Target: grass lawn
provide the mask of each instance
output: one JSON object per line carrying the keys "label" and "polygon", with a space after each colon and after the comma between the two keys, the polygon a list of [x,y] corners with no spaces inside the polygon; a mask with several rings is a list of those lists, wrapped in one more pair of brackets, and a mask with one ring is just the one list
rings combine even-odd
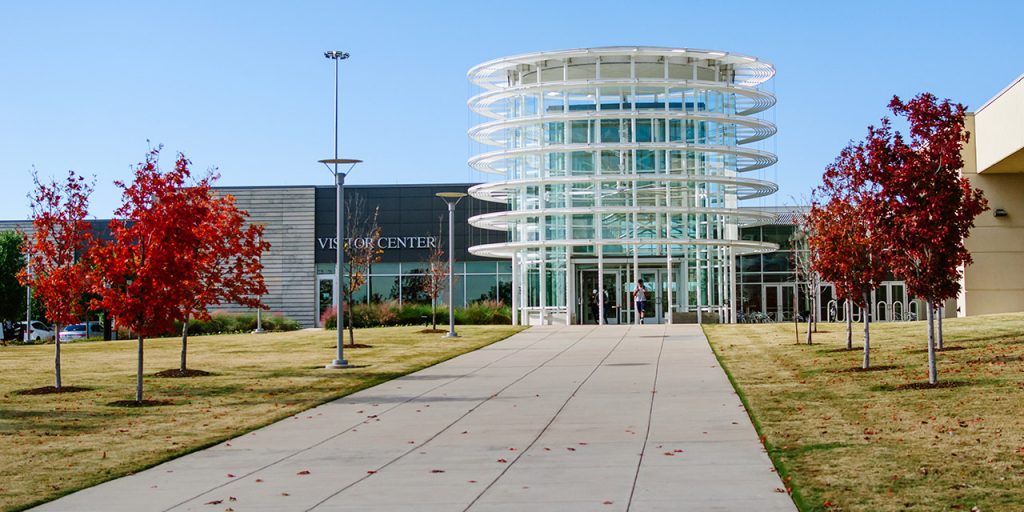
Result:
{"label": "grass lawn", "polygon": [[1024,510],[1024,315],[1008,314],[945,320],[946,350],[938,354],[940,388],[922,388],[914,384],[927,383],[926,325],[922,322],[872,324],[871,348],[873,371],[859,371],[863,350],[854,324],[855,350],[845,351],[845,324],[821,324],[813,346],[795,345],[793,324],[705,325],[705,330],[719,358],[744,397],[769,450],[802,510],[880,511],[897,510]]}
{"label": "grass lawn", "polygon": [[20,395],[16,391],[53,385],[53,345],[0,347],[0,510],[16,510],[121,476],[243,433],[324,402],[437,363],[505,338],[521,329],[508,326],[460,326],[458,340],[442,339],[441,335],[417,333],[422,327],[400,327],[356,330],[356,341],[372,347],[346,350],[346,359],[360,368],[344,370],[322,369],[335,356],[335,332],[314,330],[278,333],[189,337],[189,367],[214,373],[210,377],[156,378],[151,374],[179,366],[180,338],[146,340],[145,399],[170,400],[172,405],[137,408],[113,407],[108,403],[134,398],[136,343],[132,341],[74,343],[62,345],[63,385],[89,387],[83,392],[45,395]]}

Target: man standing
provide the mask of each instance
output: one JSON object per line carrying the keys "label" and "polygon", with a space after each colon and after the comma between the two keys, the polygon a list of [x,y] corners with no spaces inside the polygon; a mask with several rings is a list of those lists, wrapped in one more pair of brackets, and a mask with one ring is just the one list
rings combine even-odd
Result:
{"label": "man standing", "polygon": [[640,323],[643,323],[645,319],[645,311],[647,299],[647,292],[642,279],[638,279],[637,284],[632,294],[636,307],[636,311],[639,316]]}

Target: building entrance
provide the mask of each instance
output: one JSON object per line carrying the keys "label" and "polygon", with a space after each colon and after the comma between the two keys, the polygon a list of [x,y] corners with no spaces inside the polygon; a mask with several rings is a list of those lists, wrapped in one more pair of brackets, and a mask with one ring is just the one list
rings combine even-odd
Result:
{"label": "building entrance", "polygon": [[[603,282],[604,292],[604,312],[606,324],[628,324],[636,322],[636,311],[633,293],[637,286],[632,265],[605,265]],[[670,313],[669,283],[671,280],[672,302],[675,305],[678,297],[678,279],[669,279],[668,271],[664,268],[650,268],[640,267],[638,277],[643,280],[647,295],[647,300],[644,323],[657,324],[666,322]],[[587,266],[579,265],[576,272],[576,282],[577,297],[575,303],[576,322],[583,324],[599,324],[598,314],[600,307],[598,269]]]}

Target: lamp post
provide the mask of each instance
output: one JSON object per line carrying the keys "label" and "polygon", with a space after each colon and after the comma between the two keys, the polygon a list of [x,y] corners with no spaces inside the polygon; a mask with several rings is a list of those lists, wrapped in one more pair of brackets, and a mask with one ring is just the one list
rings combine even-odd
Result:
{"label": "lamp post", "polygon": [[454,287],[453,283],[454,279],[454,210],[459,201],[468,194],[461,192],[440,192],[435,195],[442,199],[447,204],[449,212],[449,244],[448,248],[449,256],[449,274],[448,297],[449,321],[449,333],[444,337],[451,338],[458,337],[455,330],[454,317],[454,302],[453,295]]}
{"label": "lamp post", "polygon": [[[343,357],[343,321],[344,285],[343,278],[344,256],[344,178],[360,160],[338,158],[338,82],[339,62],[350,57],[348,53],[340,51],[326,51],[324,57],[335,61],[335,123],[334,146],[334,159],[318,160],[330,169],[335,178],[336,192],[336,251],[335,294],[337,339],[336,358],[325,367],[331,369],[352,368]],[[350,165],[347,172],[339,172],[338,164]]]}
{"label": "lamp post", "polygon": [[[252,332],[255,334],[261,334],[266,332],[262,327],[262,296],[260,296],[260,303],[256,310],[256,318],[257,324],[255,330]],[[258,243],[261,244],[262,242],[262,233],[260,233],[258,239]],[[262,226],[265,227],[265,223],[253,223],[252,225]],[[259,257],[260,264],[262,259],[262,250]],[[261,271],[262,274],[262,265],[260,265]]]}

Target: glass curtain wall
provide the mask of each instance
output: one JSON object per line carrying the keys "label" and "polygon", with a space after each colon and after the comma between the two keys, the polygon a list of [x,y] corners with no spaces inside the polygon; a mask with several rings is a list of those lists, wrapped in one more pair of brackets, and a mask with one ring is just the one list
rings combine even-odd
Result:
{"label": "glass curtain wall", "polygon": [[483,119],[469,133],[479,143],[499,148],[473,156],[468,163],[479,171],[502,175],[505,180],[472,187],[469,192],[477,198],[508,203],[509,211],[470,218],[471,225],[508,232],[509,242],[470,248],[474,254],[513,259],[517,277],[513,294],[521,321],[533,323],[573,323],[578,284],[572,276],[572,266],[610,259],[636,276],[641,268],[685,268],[683,293],[668,294],[668,311],[683,311],[700,308],[730,317],[733,298],[732,260],[737,254],[770,251],[773,244],[739,240],[737,227],[762,222],[772,217],[755,210],[738,208],[738,200],[773,194],[776,185],[740,175],[775,164],[776,156],[750,146],[775,134],[775,127],[759,115],[774,105],[774,96],[757,88],[775,74],[772,66],[753,58],[725,53],[684,49],[631,47],[546,52],[495,60],[473,68],[468,76],[482,91],[470,99],[470,108]]}

